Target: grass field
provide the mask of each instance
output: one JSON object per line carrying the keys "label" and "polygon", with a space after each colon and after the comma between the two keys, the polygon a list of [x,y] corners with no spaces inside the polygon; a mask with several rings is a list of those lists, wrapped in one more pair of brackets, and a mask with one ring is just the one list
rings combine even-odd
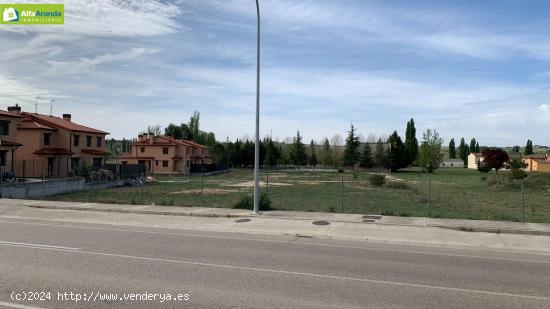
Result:
{"label": "grass field", "polygon": [[[498,184],[490,184],[479,172],[466,169],[439,169],[433,174],[423,173],[413,168],[388,175],[386,184],[382,187],[371,186],[368,180],[370,174],[366,172],[358,173],[356,179],[350,171],[343,174],[331,172],[277,171],[262,174],[262,192],[268,192],[273,208],[279,210],[337,212],[365,214],[378,214],[404,216],[426,216],[428,212],[428,179],[431,179],[431,217],[519,221],[522,215],[520,183],[507,181],[507,171],[498,172],[501,179]],[[155,182],[142,188],[138,187],[128,187],[68,194],[48,197],[52,200],[136,204],[149,204],[174,206],[232,207],[245,196],[252,195],[252,170],[232,170],[230,173],[205,177],[202,184],[200,176],[182,177],[158,177]],[[536,222],[550,222],[550,174],[531,174],[525,181],[525,221]],[[493,173],[485,176],[492,179]],[[268,180],[270,189],[265,186]]]}

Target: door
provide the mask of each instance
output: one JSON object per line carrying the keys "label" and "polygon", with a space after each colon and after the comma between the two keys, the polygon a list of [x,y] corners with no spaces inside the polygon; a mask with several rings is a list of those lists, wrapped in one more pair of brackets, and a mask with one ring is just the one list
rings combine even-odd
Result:
{"label": "door", "polygon": [[47,173],[46,171],[48,177],[52,177],[53,175],[54,166],[55,158],[48,158],[47,161]]}

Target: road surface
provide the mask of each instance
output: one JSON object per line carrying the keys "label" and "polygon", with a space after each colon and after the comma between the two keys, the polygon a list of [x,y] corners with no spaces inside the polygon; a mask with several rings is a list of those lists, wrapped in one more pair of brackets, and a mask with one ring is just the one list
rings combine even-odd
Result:
{"label": "road surface", "polygon": [[[477,249],[458,249],[329,240],[289,236],[277,236],[171,230],[152,227],[136,227],[0,218],[0,307],[35,308],[485,308],[550,308],[550,256],[530,253],[511,253]],[[36,300],[20,300],[29,297]]]}

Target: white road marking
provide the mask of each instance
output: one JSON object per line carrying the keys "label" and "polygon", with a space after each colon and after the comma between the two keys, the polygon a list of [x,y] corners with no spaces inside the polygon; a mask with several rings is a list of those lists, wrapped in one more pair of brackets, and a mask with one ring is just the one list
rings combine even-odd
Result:
{"label": "white road marking", "polygon": [[508,297],[546,301],[550,302],[550,297],[539,296],[519,294],[506,293],[483,290],[475,290],[440,286],[430,285],[371,279],[322,274],[301,272],[262,268],[240,266],[220,264],[195,262],[180,260],[167,259],[108,253],[85,251],[79,251],[42,247],[23,247],[26,248],[56,251],[109,257],[130,259],[148,261],[198,266],[246,271],[251,271],[267,273],[272,273],[297,276],[339,280],[378,284],[428,289],[443,290],[456,292]]}
{"label": "white road marking", "polygon": [[[297,245],[313,246],[334,248],[353,249],[372,251],[426,255],[456,257],[477,259],[494,260],[529,263],[550,264],[550,261],[546,261],[523,259],[506,258],[496,257],[490,257],[475,255],[471,255],[447,253],[442,253],[421,251],[407,250],[386,249],[380,248],[355,246],[328,244],[308,242],[292,242],[288,240],[274,240],[251,238],[228,236],[207,235],[187,233],[175,233],[151,231],[145,231],[126,229],[107,228],[97,227],[91,227],[74,225],[39,223],[23,222],[0,221],[0,223],[49,226],[54,227],[111,231],[151,234],[174,236],[181,236],[202,238],[223,239],[227,239],[259,242],[278,243]],[[544,256],[550,256],[546,254],[532,253],[524,253],[506,252],[506,253],[527,255]],[[499,251],[488,251],[492,253],[504,253]]]}
{"label": "white road marking", "polygon": [[45,309],[43,308],[34,306],[30,306],[21,304],[4,302],[0,301],[0,306],[3,306],[11,308],[31,309]]}
{"label": "white road marking", "polygon": [[70,250],[81,250],[78,248],[71,247],[57,246],[45,245],[41,244],[25,243],[17,242],[1,241],[0,239],[0,245],[17,246],[28,247],[47,248],[59,249]]}

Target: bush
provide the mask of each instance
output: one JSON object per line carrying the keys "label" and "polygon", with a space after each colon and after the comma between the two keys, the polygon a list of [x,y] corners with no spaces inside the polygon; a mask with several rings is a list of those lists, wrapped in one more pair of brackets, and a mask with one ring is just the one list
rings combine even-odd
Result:
{"label": "bush", "polygon": [[345,171],[343,167],[339,166],[338,168],[337,166],[337,172],[340,173],[344,173]]}
{"label": "bush", "polygon": [[512,168],[510,173],[509,176],[510,180],[517,180],[526,178],[528,176],[526,172],[520,169]]}
{"label": "bush", "polygon": [[492,169],[492,167],[490,165],[483,162],[480,162],[478,166],[478,171],[482,173],[489,173]]}
{"label": "bush", "polygon": [[412,188],[408,183],[404,182],[388,182],[385,186],[388,188],[394,189],[405,190],[412,190]]}
{"label": "bush", "polygon": [[[253,196],[248,195],[243,198],[233,206],[233,209],[244,209],[253,210]],[[266,194],[261,194],[260,197],[259,206],[259,210],[262,211],[267,211],[271,210],[271,201]]]}
{"label": "bush", "polygon": [[383,174],[372,174],[368,177],[369,183],[373,186],[375,186],[380,187],[385,184],[385,175]]}

